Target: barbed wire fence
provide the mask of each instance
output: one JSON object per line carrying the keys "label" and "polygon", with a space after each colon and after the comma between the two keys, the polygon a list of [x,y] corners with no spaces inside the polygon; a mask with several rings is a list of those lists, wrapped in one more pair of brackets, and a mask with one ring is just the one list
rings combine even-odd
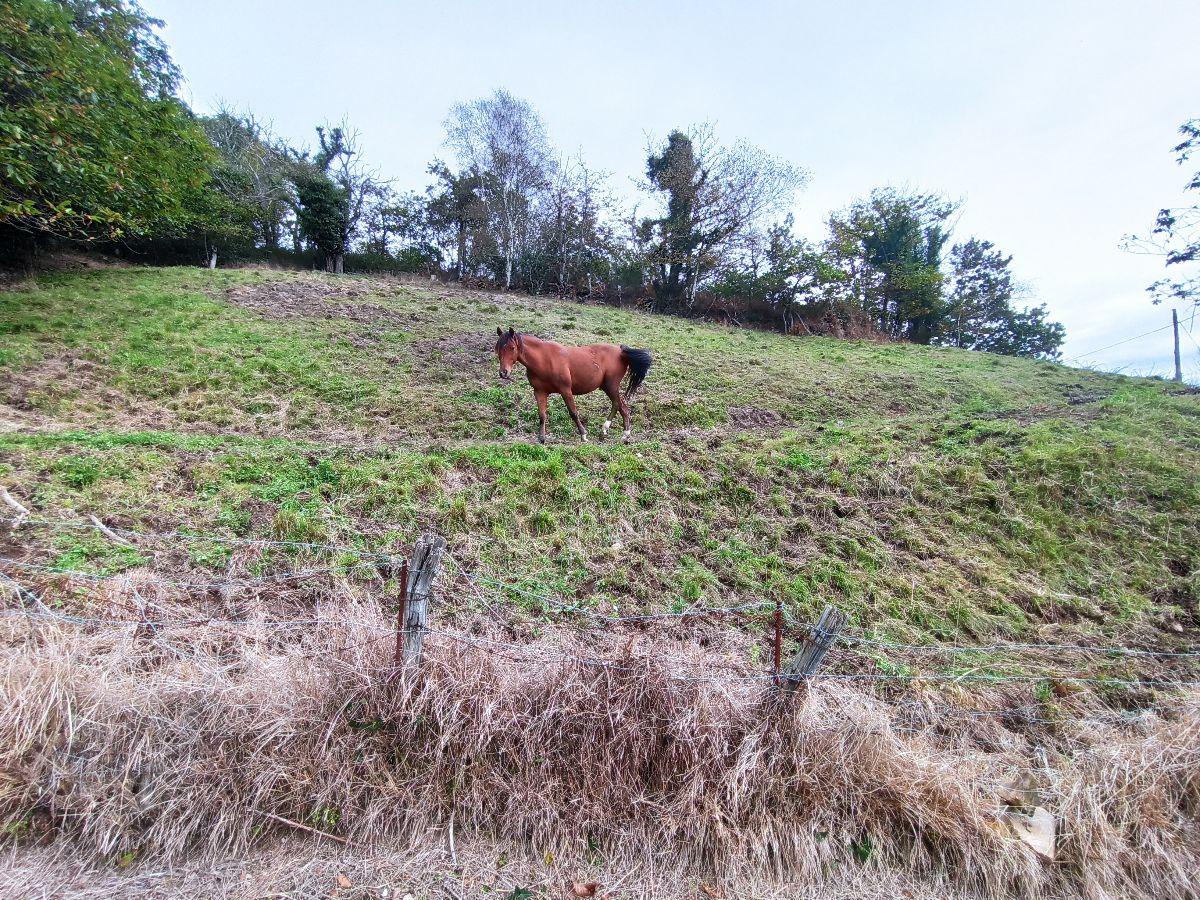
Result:
{"label": "barbed wire fence", "polygon": [[[0,501],[16,511],[8,529],[91,530],[146,555],[200,543],[264,550],[272,548],[342,555],[346,561],[291,571],[206,578],[182,578],[150,570],[101,572],[0,555],[0,585],[18,598],[19,608],[0,611],[0,616],[101,629],[145,628],[159,636],[180,628],[208,628],[228,633],[330,626],[329,618],[310,617],[233,619],[210,616],[155,616],[147,613],[148,606],[171,612],[137,594],[137,585],[158,584],[188,592],[230,591],[304,582],[321,578],[362,575],[385,582],[399,578],[399,594],[394,625],[344,619],[339,624],[375,634],[363,644],[394,640],[393,664],[396,669],[419,667],[424,637],[506,657],[522,664],[568,663],[630,673],[646,671],[646,660],[604,657],[533,643],[517,643],[430,626],[433,585],[443,561],[452,566],[487,615],[503,626],[510,623],[504,614],[514,595],[537,603],[541,614],[560,616],[587,627],[649,626],[696,620],[733,618],[768,631],[771,636],[771,671],[713,670],[713,664],[654,661],[666,677],[681,681],[756,684],[786,692],[805,689],[808,682],[1081,685],[1180,691],[1200,687],[1200,677],[1124,678],[1055,669],[1036,673],[914,671],[908,666],[892,666],[906,671],[828,671],[821,666],[832,647],[911,658],[1036,654],[1111,659],[1159,659],[1187,664],[1200,658],[1200,649],[1162,650],[1076,643],[993,642],[986,644],[917,644],[887,641],[867,634],[847,632],[845,614],[830,606],[816,623],[787,625],[779,602],[761,601],[718,607],[694,606],[669,612],[610,614],[469,570],[450,552],[442,538],[427,534],[415,541],[411,555],[340,543],[244,538],[182,530],[150,531],[109,526],[93,516],[85,519],[54,519],[35,516],[6,491],[0,491]],[[131,586],[138,603],[118,606],[132,616],[128,619],[70,614],[57,609],[21,580],[22,575],[92,584],[115,583]],[[1016,706],[1003,710],[951,709],[968,716],[1019,714]],[[783,659],[784,640],[796,646],[788,661]]]}

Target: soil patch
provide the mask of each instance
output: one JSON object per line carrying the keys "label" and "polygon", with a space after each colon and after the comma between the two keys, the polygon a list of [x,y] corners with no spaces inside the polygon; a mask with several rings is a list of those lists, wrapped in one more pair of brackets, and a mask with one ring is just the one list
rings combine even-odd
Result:
{"label": "soil patch", "polygon": [[380,295],[381,286],[351,281],[283,280],[261,284],[231,287],[224,292],[225,298],[234,305],[251,310],[265,318],[276,320],[287,320],[299,318],[340,319],[376,326],[402,327],[411,325],[415,317],[377,304],[354,301]]}
{"label": "soil patch", "polygon": [[741,429],[762,429],[782,427],[788,424],[787,420],[778,412],[753,406],[730,406],[728,410],[729,419],[732,425]]}

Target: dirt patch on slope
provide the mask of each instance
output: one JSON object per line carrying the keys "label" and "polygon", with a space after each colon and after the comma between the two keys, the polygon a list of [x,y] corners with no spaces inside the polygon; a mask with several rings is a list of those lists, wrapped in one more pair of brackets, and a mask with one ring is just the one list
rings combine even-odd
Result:
{"label": "dirt patch on slope", "polygon": [[178,417],[161,405],[145,399],[135,400],[112,386],[113,371],[105,365],[86,358],[83,351],[67,349],[53,356],[44,358],[11,373],[0,389],[0,425],[42,428],[65,425],[61,416],[55,414],[64,401],[73,406],[81,398],[86,398],[86,407],[74,411],[73,416],[88,421],[98,418],[127,427],[163,428],[177,423]]}
{"label": "dirt patch on slope", "polygon": [[342,319],[364,324],[400,327],[411,324],[415,317],[377,304],[362,302],[363,298],[377,297],[382,293],[396,290],[388,286],[354,281],[325,281],[304,279],[272,281],[262,284],[229,287],[224,293],[225,299],[237,306],[248,309],[265,318],[276,320],[286,320],[298,318],[331,319]]}
{"label": "dirt patch on slope", "polygon": [[728,408],[729,422],[736,428],[748,430],[782,427],[788,424],[787,420],[779,413],[773,410],[752,406],[732,406]]}
{"label": "dirt patch on slope", "polygon": [[436,338],[417,340],[408,345],[416,362],[422,365],[438,366],[450,371],[494,374],[496,363],[494,352],[495,334],[462,332]]}

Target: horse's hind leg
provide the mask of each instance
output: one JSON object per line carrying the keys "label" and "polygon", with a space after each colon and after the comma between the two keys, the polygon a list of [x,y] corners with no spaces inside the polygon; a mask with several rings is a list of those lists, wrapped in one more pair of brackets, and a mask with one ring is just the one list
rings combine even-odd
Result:
{"label": "horse's hind leg", "polygon": [[602,387],[610,400],[611,405],[610,412],[603,423],[602,428],[603,435],[607,437],[611,426],[611,422],[619,410],[618,399],[619,394],[615,394],[611,389],[610,385],[606,384]]}
{"label": "horse's hind leg", "polygon": [[603,425],[603,432],[607,437],[613,419],[619,412],[623,420],[625,440],[629,438],[630,428],[630,413],[627,405],[621,393],[619,380],[613,383],[604,384],[604,390],[611,403],[610,413]]}
{"label": "horse's hind leg", "polygon": [[578,412],[572,391],[567,390],[560,393],[563,399],[583,442],[588,441],[586,430],[581,420]]}
{"label": "horse's hind leg", "polygon": [[624,431],[622,440],[629,441],[631,434],[631,413],[627,402],[620,389],[621,378],[617,378],[604,384],[603,389],[610,399],[612,406],[609,420],[605,422],[604,430],[607,435],[611,420],[619,411],[622,417]]}

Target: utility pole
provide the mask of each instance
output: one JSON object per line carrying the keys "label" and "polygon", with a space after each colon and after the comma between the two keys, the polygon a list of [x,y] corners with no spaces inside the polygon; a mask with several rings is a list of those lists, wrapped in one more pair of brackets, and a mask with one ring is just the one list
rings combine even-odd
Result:
{"label": "utility pole", "polygon": [[1179,339],[1179,327],[1177,311],[1172,308],[1172,320],[1174,340],[1174,360],[1175,366],[1174,381],[1178,382],[1182,382],[1181,362]]}

